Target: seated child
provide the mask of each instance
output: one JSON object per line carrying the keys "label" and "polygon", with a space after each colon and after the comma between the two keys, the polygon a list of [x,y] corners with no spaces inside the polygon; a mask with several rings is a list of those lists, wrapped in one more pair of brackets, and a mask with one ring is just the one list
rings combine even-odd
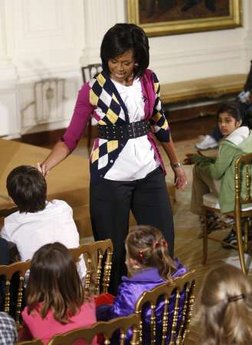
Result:
{"label": "seated child", "polygon": [[[150,290],[168,280],[172,280],[176,277],[184,275],[188,270],[180,263],[178,259],[173,260],[168,254],[168,245],[161,232],[156,228],[152,226],[142,225],[139,225],[130,227],[125,246],[126,250],[126,264],[129,276],[122,276],[122,282],[119,286],[118,293],[114,300],[112,305],[102,305],[97,308],[97,320],[108,320],[116,317],[127,316],[135,311],[136,302],[143,292]],[[158,323],[161,324],[161,314]],[[146,321],[150,317],[149,312]]]}
{"label": "seated child", "polygon": [[205,275],[199,295],[200,317],[203,333],[201,338],[202,340],[201,345],[247,345],[252,344],[252,286],[248,279],[241,270],[228,264],[223,264],[213,268]]}
{"label": "seated child", "polygon": [[7,345],[11,345],[16,344],[17,338],[17,332],[16,325],[14,319],[6,313],[4,312],[0,312],[0,344]]}
{"label": "seated child", "polygon": [[[251,61],[250,70],[249,70],[243,90],[237,95],[236,100],[238,106],[241,113],[242,125],[247,126],[252,130],[252,59]],[[220,141],[223,137],[222,133],[216,125],[208,135],[204,136],[202,141],[201,141],[195,145],[198,150],[205,150],[213,148],[217,148]]]}
{"label": "seated child", "polygon": [[[7,178],[7,187],[8,193],[18,208],[18,211],[6,217],[4,221],[4,225],[1,231],[1,236],[7,240],[16,244],[21,260],[24,261],[31,259],[36,250],[45,244],[57,241],[69,248],[79,247],[79,234],[74,221],[72,208],[63,200],[46,201],[47,189],[47,185],[44,176],[39,172],[37,168],[31,166],[23,165],[17,167],[10,172]],[[82,257],[77,267],[81,278],[84,279],[86,271],[86,266]]]}
{"label": "seated child", "polygon": [[[28,329],[32,337],[41,339],[46,345],[53,336],[78,328],[92,325],[96,322],[95,309],[95,304],[93,299],[85,300],[83,287],[77,271],[76,266],[69,251],[63,244],[56,242],[57,243],[46,244],[36,251],[32,259],[29,279],[26,291],[26,297],[27,305],[22,313],[24,327]],[[97,344],[96,339],[91,344]]]}
{"label": "seated child", "polygon": [[[221,105],[218,111],[218,125],[223,137],[218,152],[217,158],[209,157],[198,155],[188,154],[184,162],[186,164],[196,163],[193,169],[193,177],[191,201],[191,211],[196,214],[202,215],[203,195],[212,192],[219,200],[221,211],[222,213],[234,211],[234,196],[235,192],[234,179],[234,162],[241,154],[245,153],[252,152],[252,131],[246,126],[241,126],[241,116],[238,105],[232,102]],[[229,244],[234,244],[235,234],[233,230],[224,240],[227,248]]]}

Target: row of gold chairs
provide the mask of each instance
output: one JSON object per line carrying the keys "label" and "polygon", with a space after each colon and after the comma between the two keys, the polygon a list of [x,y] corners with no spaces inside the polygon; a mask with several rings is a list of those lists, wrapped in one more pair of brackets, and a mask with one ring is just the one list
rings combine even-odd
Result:
{"label": "row of gold chairs", "polygon": [[[193,270],[180,277],[175,279],[172,283],[168,282],[142,294],[137,303],[134,314],[124,317],[117,318],[107,322],[98,322],[90,327],[77,329],[60,335],[56,335],[49,343],[49,345],[71,345],[77,340],[83,340],[90,345],[96,336],[102,336],[103,344],[109,344],[115,332],[118,336],[116,343],[121,345],[126,343],[127,333],[130,329],[132,336],[130,342],[133,345],[146,344],[146,336],[150,345],[159,344],[185,344],[189,332],[189,328],[194,302],[195,271]],[[157,305],[159,305],[161,297],[163,301],[162,322],[159,328],[156,318]],[[39,339],[29,342],[21,342],[17,345],[40,345]],[[150,323],[146,329],[146,308],[151,309],[150,319]]]}
{"label": "row of gold chairs", "polygon": [[[110,279],[112,261],[113,245],[111,239],[93,242],[91,243],[83,244],[76,248],[70,249],[72,255],[76,262],[79,260],[80,255],[83,255],[87,268],[84,288],[86,297],[92,294],[97,295],[101,293],[107,293]],[[26,272],[30,269],[31,261],[29,260],[25,262],[20,261],[9,265],[0,265],[0,277],[2,278],[3,288],[2,286],[4,305],[3,310],[11,315],[15,320],[18,327],[21,325],[21,309],[24,302],[24,289]],[[11,306],[15,306],[14,315],[11,311]],[[15,287],[15,291],[13,291],[13,287]],[[16,279],[13,281],[14,276]]]}

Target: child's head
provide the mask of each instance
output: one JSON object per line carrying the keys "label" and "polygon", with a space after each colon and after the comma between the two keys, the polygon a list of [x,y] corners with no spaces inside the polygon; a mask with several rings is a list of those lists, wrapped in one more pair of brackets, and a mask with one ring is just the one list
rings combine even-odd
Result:
{"label": "child's head", "polygon": [[222,104],[217,113],[218,124],[220,131],[224,137],[228,136],[230,134],[241,125],[242,121],[242,118],[238,103],[232,102],[228,103],[226,103]]}
{"label": "child's head", "polygon": [[237,344],[235,345],[246,344],[252,344],[252,288],[247,278],[240,269],[227,264],[223,264],[210,270],[205,277],[199,295],[199,303],[201,307],[201,318],[203,325],[205,342],[204,340],[204,345],[215,344],[226,345]]}
{"label": "child's head", "polygon": [[36,251],[32,258],[29,279],[26,292],[27,296],[27,304],[29,307],[29,312],[38,307],[38,303],[42,303],[40,313],[43,318],[46,316],[49,310],[53,311],[55,319],[63,323],[67,322],[69,316],[73,315],[77,312],[84,301],[84,292],[75,263],[68,249],[61,243],[56,242],[54,243],[46,244]]}
{"label": "child's head", "polygon": [[26,165],[22,165],[15,168],[8,174],[6,186],[9,195],[18,207],[20,212],[36,212],[44,209],[46,204],[47,185],[44,176],[39,172],[37,168],[30,166]]}
{"label": "child's head", "polygon": [[149,44],[148,39],[143,29],[138,26],[134,24],[124,23],[118,23],[109,29],[104,36],[101,46],[100,53],[104,71],[109,74],[111,73],[108,63],[112,60],[118,57],[127,52],[132,51],[133,55],[133,60],[132,62],[133,66],[132,73],[136,76],[141,76],[149,64]]}
{"label": "child's head", "polygon": [[136,272],[145,268],[154,267],[158,268],[159,272],[162,277],[166,279],[170,277],[170,274],[175,265],[168,253],[168,244],[160,230],[152,226],[146,225],[138,225],[130,227],[128,235],[126,239],[126,263],[129,273],[132,274]]}

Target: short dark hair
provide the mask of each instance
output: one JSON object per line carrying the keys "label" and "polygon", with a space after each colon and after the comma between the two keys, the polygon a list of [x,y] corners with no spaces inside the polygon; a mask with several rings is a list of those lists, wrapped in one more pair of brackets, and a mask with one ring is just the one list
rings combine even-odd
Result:
{"label": "short dark hair", "polygon": [[22,165],[13,169],[9,174],[7,178],[6,187],[9,195],[13,200],[18,207],[20,212],[31,212],[33,213],[44,209],[46,204],[47,186],[46,181],[44,177],[37,168],[27,165]]}
{"label": "short dark hair", "polygon": [[221,105],[218,110],[217,115],[217,119],[219,119],[219,115],[222,113],[227,113],[231,116],[237,121],[241,121],[242,119],[242,115],[240,109],[239,103],[237,102],[228,102],[221,104]]}
{"label": "short dark hair", "polygon": [[26,293],[28,309],[28,313],[31,313],[33,309],[37,309],[38,305],[42,303],[40,311],[42,318],[45,318],[50,309],[52,310],[55,319],[62,323],[66,323],[69,321],[69,317],[77,313],[84,302],[84,291],[77,269],[76,264],[73,259],[69,250],[62,244],[57,242],[44,245],[37,250],[34,254],[31,262],[31,266]]}
{"label": "short dark hair", "polygon": [[143,29],[138,26],[134,24],[124,23],[118,23],[109,29],[105,34],[102,41],[100,51],[100,55],[104,71],[109,74],[108,60],[116,57],[121,55],[127,51],[132,49],[133,51],[135,62],[136,63],[135,67],[134,76],[142,76],[149,63],[149,44],[148,39]]}

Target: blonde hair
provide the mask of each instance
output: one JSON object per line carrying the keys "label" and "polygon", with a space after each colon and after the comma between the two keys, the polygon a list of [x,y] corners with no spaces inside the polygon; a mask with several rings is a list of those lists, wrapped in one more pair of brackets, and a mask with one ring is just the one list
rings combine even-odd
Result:
{"label": "blonde hair", "polygon": [[[137,225],[130,227],[128,235],[126,239],[127,257],[136,260],[140,265],[140,269],[151,267],[156,267],[158,270],[160,275],[165,279],[170,279],[171,273],[176,267],[174,262],[168,253],[168,244],[160,230],[152,226],[146,225]],[[133,274],[134,273],[133,269],[128,267],[129,273]]]}
{"label": "blonde hair", "polygon": [[205,277],[199,294],[200,314],[204,334],[202,344],[207,345],[248,345],[252,344],[252,288],[247,278],[240,269],[227,264],[223,264],[210,270]]}

